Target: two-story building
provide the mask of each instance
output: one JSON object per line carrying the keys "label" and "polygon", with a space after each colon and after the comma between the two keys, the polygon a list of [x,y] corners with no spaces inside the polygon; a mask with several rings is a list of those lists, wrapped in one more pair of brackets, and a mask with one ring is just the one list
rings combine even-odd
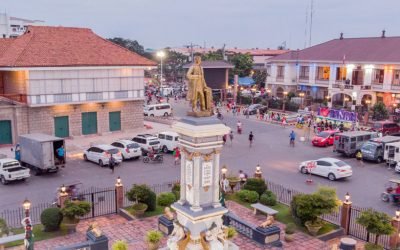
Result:
{"label": "two-story building", "polygon": [[304,93],[304,96],[322,100],[326,99],[331,106],[332,102],[343,103],[355,101],[357,105],[371,105],[378,101],[382,101],[388,106],[399,103],[400,99],[400,37],[386,37],[384,30],[381,37],[355,38],[343,38],[343,33],[339,38],[301,50],[293,51],[271,58],[267,66],[268,75],[267,84],[273,95],[281,97],[288,92]]}
{"label": "two-story building", "polygon": [[110,132],[138,128],[143,126],[144,82],[144,70],[156,66],[156,63],[116,45],[98,36],[89,29],[81,28],[51,27],[45,26],[29,26],[25,34],[13,39],[0,39],[0,144],[6,144],[15,143],[18,135],[28,133],[40,132],[63,137],[69,137]]}
{"label": "two-story building", "polygon": [[31,20],[29,19],[10,16],[6,13],[0,13],[0,38],[15,38],[23,34],[24,34],[27,29],[28,26],[31,26],[44,25],[44,21],[38,20]]}

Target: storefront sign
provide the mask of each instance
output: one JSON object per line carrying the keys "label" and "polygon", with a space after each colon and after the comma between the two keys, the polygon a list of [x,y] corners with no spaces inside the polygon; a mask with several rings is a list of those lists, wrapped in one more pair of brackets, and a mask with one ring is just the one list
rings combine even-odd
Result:
{"label": "storefront sign", "polygon": [[357,113],[344,110],[339,110],[327,108],[319,108],[318,111],[318,115],[323,117],[340,120],[352,122],[356,122],[357,118]]}

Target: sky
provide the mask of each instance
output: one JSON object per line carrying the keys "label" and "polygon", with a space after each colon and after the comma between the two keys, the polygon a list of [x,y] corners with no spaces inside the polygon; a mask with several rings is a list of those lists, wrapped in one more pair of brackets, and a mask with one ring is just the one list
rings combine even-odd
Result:
{"label": "sky", "polygon": [[[179,47],[192,43],[196,45],[210,47],[221,47],[226,43],[226,47],[257,48],[275,48],[285,42],[288,49],[301,49],[309,45],[310,27],[310,10],[311,0],[147,0],[0,0],[0,11],[16,17],[44,20],[47,25],[82,27],[91,28],[96,33],[106,38],[113,37],[121,37],[136,40],[146,48],[157,49],[167,47]],[[311,45],[338,38],[343,31],[345,37],[363,37],[380,36],[384,28],[387,36],[400,36],[400,0],[314,0],[313,22],[311,35]]]}

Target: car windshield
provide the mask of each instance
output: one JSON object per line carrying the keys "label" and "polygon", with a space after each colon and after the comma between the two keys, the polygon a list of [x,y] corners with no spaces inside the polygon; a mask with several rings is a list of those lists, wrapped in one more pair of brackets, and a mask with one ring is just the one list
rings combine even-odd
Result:
{"label": "car windshield", "polygon": [[334,163],[336,164],[334,165],[338,165],[336,166],[340,167],[348,166],[348,164],[342,161],[338,161]]}
{"label": "car windshield", "polygon": [[134,143],[130,144],[128,144],[127,147],[129,149],[135,148],[139,148],[140,146],[138,144]]}
{"label": "car windshield", "polygon": [[330,133],[326,132],[322,132],[318,134],[318,137],[326,138],[330,136]]}
{"label": "car windshield", "polygon": [[361,148],[361,149],[366,150],[372,150],[378,146],[376,143],[368,142],[367,142],[363,144]]}
{"label": "car windshield", "polygon": [[382,128],[382,124],[380,123],[376,123],[373,125],[375,129],[381,129]]}
{"label": "car windshield", "polygon": [[3,164],[3,168],[11,168],[20,166],[19,162],[18,161],[14,161],[12,162],[8,162]]}
{"label": "car windshield", "polygon": [[151,141],[150,140],[149,145],[156,145],[160,143],[159,141],[155,140]]}
{"label": "car windshield", "polygon": [[120,151],[117,149],[110,149],[106,151],[110,154],[116,154]]}

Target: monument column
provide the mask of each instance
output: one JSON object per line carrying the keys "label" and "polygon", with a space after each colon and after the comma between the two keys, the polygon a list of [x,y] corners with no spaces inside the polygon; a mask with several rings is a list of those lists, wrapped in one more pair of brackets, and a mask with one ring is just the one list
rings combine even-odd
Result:
{"label": "monument column", "polygon": [[181,169],[180,188],[180,198],[178,202],[179,204],[183,205],[186,201],[186,165],[185,167],[186,159],[186,153],[187,152],[183,152],[182,147],[180,151],[184,153],[181,154]]}
{"label": "monument column", "polygon": [[200,181],[201,175],[201,155],[199,152],[195,152],[193,156],[193,203],[190,209],[193,211],[197,212],[203,210],[200,206],[200,193],[201,179]]}
{"label": "monument column", "polygon": [[221,205],[221,203],[219,201],[219,196],[220,192],[219,187],[219,182],[220,180],[219,171],[220,151],[219,149],[215,149],[214,151],[213,164],[213,183],[214,189],[213,198],[213,202],[212,204],[214,208],[220,207]]}

